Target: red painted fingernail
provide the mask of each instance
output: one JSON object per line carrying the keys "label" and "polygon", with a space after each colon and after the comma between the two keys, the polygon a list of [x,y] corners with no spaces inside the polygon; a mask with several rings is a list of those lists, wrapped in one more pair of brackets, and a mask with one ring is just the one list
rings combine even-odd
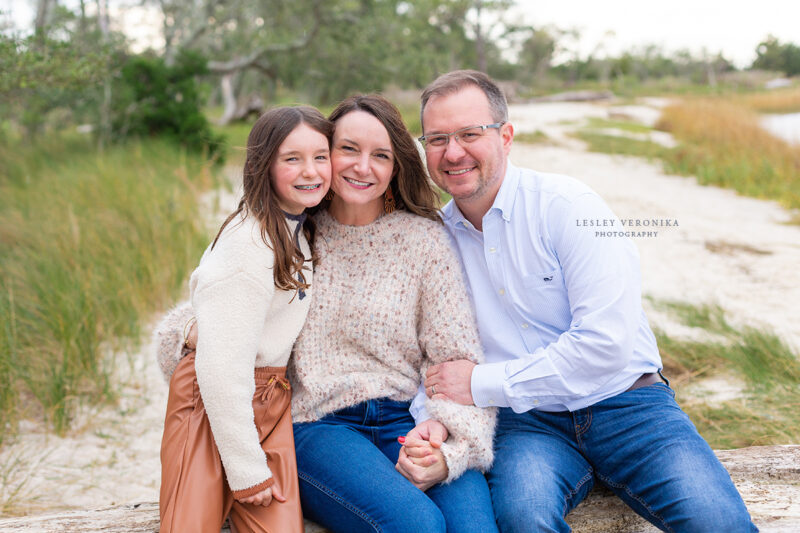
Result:
{"label": "red painted fingernail", "polygon": [[406,438],[404,437],[406,436],[399,436],[397,439],[400,444],[404,444]]}

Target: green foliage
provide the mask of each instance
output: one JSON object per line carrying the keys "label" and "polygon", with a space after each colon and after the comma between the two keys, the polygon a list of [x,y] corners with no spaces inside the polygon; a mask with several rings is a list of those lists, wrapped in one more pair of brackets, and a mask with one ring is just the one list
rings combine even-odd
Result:
{"label": "green foliage", "polygon": [[775,36],[769,36],[767,39],[759,44],[756,49],[757,56],[752,65],[752,68],[757,69],[770,70],[783,72],[786,76],[794,76],[800,74],[800,47],[792,43],[781,43]]}
{"label": "green foliage", "polygon": [[108,49],[100,46],[88,51],[74,43],[39,37],[20,38],[0,34],[0,115],[19,121],[29,139],[34,137],[41,132],[51,112],[62,108],[76,119],[84,118],[87,110],[87,102],[96,101],[98,93],[97,86],[101,81],[108,57]]}
{"label": "green foliage", "polygon": [[66,430],[77,406],[86,401],[105,402],[114,400],[114,360],[109,358],[112,351],[137,344],[142,320],[173,302],[207,242],[207,233],[197,213],[199,192],[212,184],[207,165],[179,150],[170,142],[148,140],[112,147],[99,156],[87,137],[47,137],[35,145],[13,140],[0,146],[0,355],[0,426],[7,435],[18,415],[43,416],[58,431]]}
{"label": "green foliage", "polygon": [[168,66],[161,57],[134,56],[127,59],[121,67],[119,80],[114,87],[112,127],[113,134],[118,138],[164,136],[171,138],[191,150],[208,150],[210,155],[221,155],[220,150],[222,138],[212,132],[210,125],[201,110],[201,96],[196,77],[207,73],[206,60],[197,53],[185,51],[178,55],[174,65]]}
{"label": "green foliage", "polygon": [[546,74],[551,67],[551,63],[556,50],[556,38],[552,31],[542,30],[533,30],[527,39],[523,42],[519,57],[519,67],[523,74],[523,77],[528,78],[531,82],[535,82],[540,78]]}
{"label": "green foliage", "polygon": [[381,91],[388,87],[417,88],[424,86],[437,75],[452,68],[473,68],[475,64],[474,44],[466,36],[463,22],[468,2],[462,1],[443,2],[431,0],[393,1],[366,0],[359,2],[342,1],[326,3],[323,14],[323,25],[315,39],[304,49],[275,60],[277,78],[284,84],[317,103],[331,103],[356,92]]}

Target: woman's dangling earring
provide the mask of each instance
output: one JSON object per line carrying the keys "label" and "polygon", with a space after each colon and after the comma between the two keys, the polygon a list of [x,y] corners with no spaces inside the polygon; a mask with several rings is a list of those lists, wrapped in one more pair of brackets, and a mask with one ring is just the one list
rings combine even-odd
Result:
{"label": "woman's dangling earring", "polygon": [[396,205],[392,190],[390,185],[386,190],[384,197],[384,210],[386,214],[392,213],[396,209]]}
{"label": "woman's dangling earring", "polygon": [[334,196],[334,192],[332,188],[331,187],[324,197],[324,200],[331,202]]}

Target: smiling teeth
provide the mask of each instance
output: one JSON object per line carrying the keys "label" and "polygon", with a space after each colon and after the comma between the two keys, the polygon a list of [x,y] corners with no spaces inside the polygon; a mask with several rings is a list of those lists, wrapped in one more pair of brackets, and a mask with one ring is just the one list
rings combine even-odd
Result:
{"label": "smiling teeth", "polygon": [[370,183],[358,181],[350,178],[344,178],[345,180],[346,181],[355,185],[365,187],[363,186],[368,186],[371,184]]}
{"label": "smiling teeth", "polygon": [[316,184],[314,185],[303,185],[295,186],[295,188],[302,190],[312,190],[316,189],[320,187],[320,184]]}
{"label": "smiling teeth", "polygon": [[445,172],[449,175],[460,175],[465,173],[471,170],[472,169],[461,169],[463,170],[451,171],[447,171]]}

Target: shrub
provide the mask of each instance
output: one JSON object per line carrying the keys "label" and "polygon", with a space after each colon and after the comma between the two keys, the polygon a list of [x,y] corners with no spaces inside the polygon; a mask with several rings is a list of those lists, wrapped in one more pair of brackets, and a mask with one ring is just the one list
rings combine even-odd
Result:
{"label": "shrub", "polygon": [[190,150],[207,150],[210,155],[221,156],[222,137],[212,132],[210,124],[201,111],[201,94],[195,77],[208,73],[205,59],[197,53],[185,51],[178,55],[174,65],[167,65],[162,58],[141,55],[130,57],[123,65],[113,93],[114,97],[112,121],[112,132],[116,138],[165,136],[173,139]]}

